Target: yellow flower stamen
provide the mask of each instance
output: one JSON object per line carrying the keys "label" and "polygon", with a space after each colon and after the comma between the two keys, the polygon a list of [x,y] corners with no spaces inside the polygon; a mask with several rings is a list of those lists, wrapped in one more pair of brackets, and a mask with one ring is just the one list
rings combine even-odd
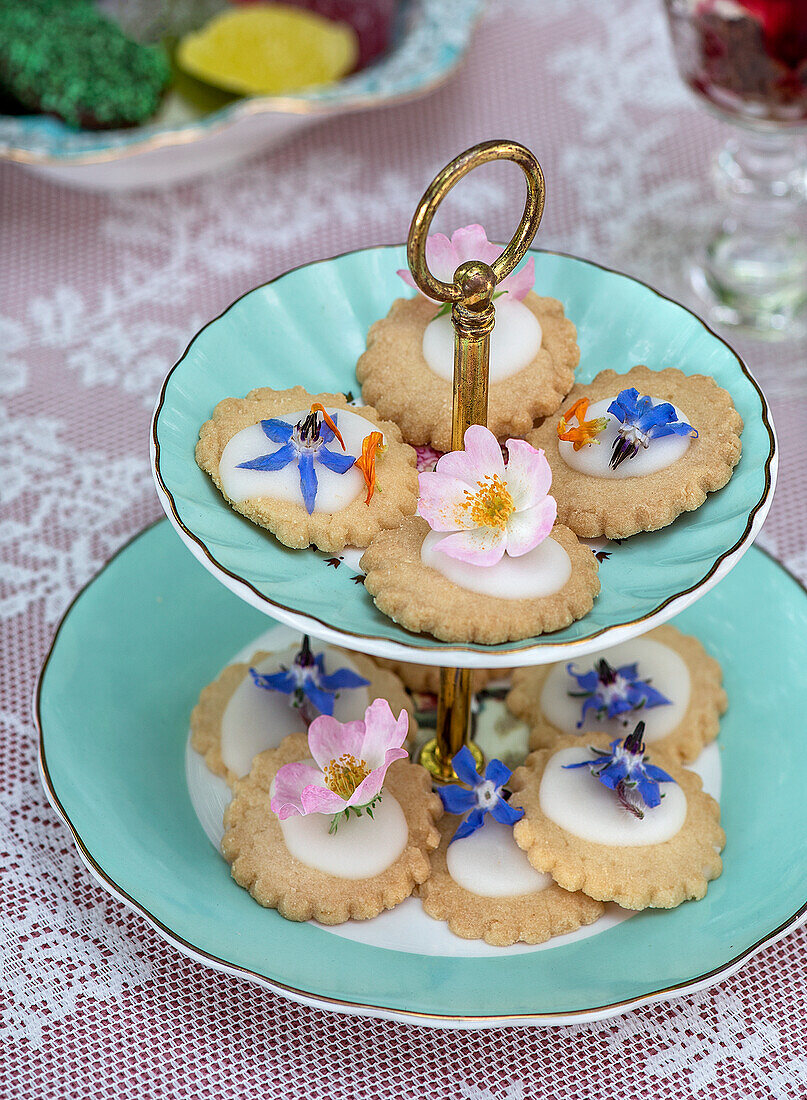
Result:
{"label": "yellow flower stamen", "polygon": [[[588,444],[595,443],[599,444],[600,440],[596,438],[608,425],[609,421],[608,417],[598,417],[586,422],[585,418],[589,404],[589,399],[584,397],[579,399],[565,413],[560,416],[557,427],[558,439],[573,443],[574,451],[578,451]],[[578,427],[570,427],[569,422],[573,417],[577,419]]]}
{"label": "yellow flower stamen", "polygon": [[363,475],[367,488],[365,504],[369,504],[376,487],[376,456],[382,454],[387,449],[383,442],[383,434],[378,431],[373,431],[363,439],[361,456],[355,460],[354,465]]}
{"label": "yellow flower stamen", "polygon": [[324,774],[326,786],[340,797],[346,800],[350,798],[356,789],[369,774],[371,770],[363,759],[357,760],[352,754],[344,753],[337,759],[331,761],[324,769]]}
{"label": "yellow flower stamen", "polygon": [[509,518],[515,510],[514,501],[506,485],[499,475],[487,475],[478,485],[477,493],[466,490],[463,507],[469,510],[474,526],[504,529]]}
{"label": "yellow flower stamen", "polygon": [[343,451],[347,450],[343,439],[333,420],[325,409],[321,403],[313,403],[310,408],[311,413],[317,412],[321,414],[324,421],[332,431],[342,447]]}

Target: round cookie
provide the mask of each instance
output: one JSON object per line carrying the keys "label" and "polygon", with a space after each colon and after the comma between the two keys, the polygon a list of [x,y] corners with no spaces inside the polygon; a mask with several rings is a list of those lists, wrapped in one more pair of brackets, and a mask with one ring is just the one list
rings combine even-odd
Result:
{"label": "round cookie", "polygon": [[[708,654],[697,638],[682,633],[669,623],[633,640],[570,662],[516,669],[512,675],[512,687],[506,698],[507,708],[530,727],[530,749],[550,748],[562,737],[574,735],[586,740],[594,730],[622,738],[641,716],[646,722],[645,742],[654,752],[661,751],[686,764],[696,760],[702,750],[718,736],[721,715],[727,709],[727,696],[721,685],[722,671],[718,662]],[[600,719],[590,711],[579,730],[583,703],[578,682],[567,670],[570,663],[578,673],[595,668],[602,657],[613,667],[637,663],[639,680],[649,677],[651,686],[670,700],[669,705],[631,709],[613,718]],[[555,722],[542,708],[542,697],[546,700]],[[573,706],[562,704],[564,686]],[[641,660],[643,651],[652,663],[650,667]]]}
{"label": "round cookie", "polygon": [[[460,819],[453,815],[445,815],[438,825],[441,838],[439,847],[430,853],[431,875],[417,888],[425,912],[432,918],[446,922],[451,932],[464,939],[481,939],[494,946],[509,946],[518,942],[536,945],[556,936],[572,932],[597,920],[604,911],[604,906],[581,892],[567,892],[552,882],[540,882],[543,877],[533,872],[537,887],[534,891],[484,896],[467,889],[453,878],[449,870],[448,848]],[[453,844],[471,846],[468,856],[481,870],[476,849],[481,839],[486,851],[491,840],[500,843],[499,837],[516,847],[509,827],[487,819],[483,829]],[[527,866],[527,876],[532,869]],[[501,888],[501,880],[495,884]]]}
{"label": "round cookie", "polygon": [[[558,519],[582,538],[625,538],[642,531],[653,531],[671,524],[682,512],[695,510],[703,504],[708,493],[720,489],[728,482],[741,456],[740,434],[744,426],[729,394],[706,375],[686,375],[678,369],[650,370],[645,366],[636,366],[623,375],[608,369],[599,373],[589,384],[577,384],[563,404],[558,416],[551,416],[526,437],[531,445],[544,450],[552,471],[552,491],[558,505]],[[571,461],[578,452],[602,449],[597,458],[607,469],[610,444],[589,442],[575,452],[572,443],[558,440],[558,421],[583,397],[593,405],[614,401],[622,391],[631,387],[659,402],[670,402],[698,433],[678,458],[659,469],[640,475],[631,474],[631,460],[622,462],[617,470],[596,476],[573,467],[563,456],[562,447],[567,449]],[[653,439],[648,450],[638,452],[642,459],[653,451]],[[613,425],[602,434],[607,441]],[[658,439],[667,448],[670,439]]]}
{"label": "round cookie", "polygon": [[[399,425],[406,441],[414,445],[430,445],[441,451],[451,450],[452,382],[431,370],[423,354],[424,331],[438,313],[438,305],[422,296],[395,300],[387,316],[373,324],[368,333],[367,349],[357,362],[356,373],[362,388],[363,399]],[[575,326],[565,317],[562,304],[555,299],[541,297],[530,291],[521,304],[533,314],[542,328],[541,346],[528,366],[500,381],[490,380],[487,425],[499,439],[524,436],[532,427],[535,420],[555,411],[572,386],[579,357]]]}
{"label": "round cookie", "polygon": [[422,561],[421,552],[430,527],[420,516],[410,516],[396,530],[381,532],[362,556],[360,567],[365,573],[364,584],[380,611],[409,630],[431,634],[444,641],[492,644],[524,638],[561,629],[589,612],[600,587],[595,555],[567,528],[557,523],[551,532],[551,539],[567,553],[571,564],[571,574],[563,586],[551,595],[528,598],[497,598],[462,587]]}
{"label": "round cookie", "polygon": [[[285,703],[288,708],[288,719],[282,728],[268,724],[261,730],[252,729],[248,738],[250,758],[260,752],[276,746],[291,728],[302,731],[304,723],[285,696],[268,692],[252,683],[249,673],[250,668],[260,666],[275,655],[290,663],[291,650],[274,655],[265,651],[257,651],[248,662],[238,662],[226,666],[217,678],[203,688],[191,715],[191,742],[194,749],[203,756],[210,771],[226,780],[231,787],[249,770],[248,765],[242,773],[235,770],[226,762],[227,750],[222,751],[222,737],[225,714],[234,696],[250,689],[255,698],[268,701],[268,696],[279,697],[281,707]],[[320,651],[332,654],[338,664],[351,667],[369,682],[355,706],[348,702],[351,718],[360,719],[364,714],[367,704],[366,699],[385,698],[396,714],[405,709],[409,715],[409,738],[417,733],[413,704],[397,675],[391,670],[379,667],[373,659],[360,653],[343,651],[335,647],[322,646]],[[248,706],[248,714],[254,714],[253,706]],[[267,720],[272,716],[266,706]]]}
{"label": "round cookie", "polygon": [[[344,394],[310,394],[299,386],[283,391],[262,388],[251,391],[245,399],[228,398],[218,403],[211,418],[202,426],[196,450],[196,463],[207,472],[235,510],[273,533],[285,545],[297,549],[313,545],[326,552],[337,553],[349,545],[365,547],[380,530],[397,527],[401,520],[414,512],[417,501],[416,453],[403,442],[398,426],[382,419],[374,408],[349,406]],[[339,505],[330,510],[307,510],[298,485],[285,486],[286,499],[268,494],[280,492],[275,477],[290,470],[290,464],[279,470],[244,469],[240,451],[249,451],[248,458],[254,461],[278,444],[262,437],[259,424],[298,414],[304,416],[314,403],[331,410],[345,429],[345,440],[350,432],[356,441],[355,454],[348,448],[347,453],[358,459],[362,433],[382,432],[386,448],[376,456],[376,485],[368,502],[358,463],[344,472],[316,467],[321,502],[327,491],[339,497]],[[337,459],[344,453],[336,442],[331,448]],[[233,487],[235,474],[239,477],[238,494]],[[251,429],[249,437],[238,435]],[[224,482],[231,486],[229,496]]]}
{"label": "round cookie", "polygon": [[612,790],[607,789],[585,766],[564,771],[564,765],[573,765],[594,755],[587,746],[609,752],[609,735],[591,736],[583,747],[577,737],[560,738],[553,747],[531,753],[523,767],[516,770],[509,785],[514,792],[510,805],[523,807],[526,815],[514,826],[514,838],[536,870],[548,873],[566,890],[581,890],[599,901],[614,901],[627,909],[672,908],[689,899],[703,898],[709,882],[719,876],[723,867],[719,853],[725,843],[718,803],[703,791],[700,777],[661,753],[651,752],[652,762],[667,771],[676,783],[663,785],[666,791],[659,807],[645,810],[641,820],[627,811]]}
{"label": "round cookie", "polygon": [[388,794],[394,800],[405,818],[404,848],[389,865],[369,877],[351,878],[329,873],[306,863],[288,850],[281,822],[270,806],[273,781],[281,766],[310,758],[306,735],[300,734],[287,737],[277,748],[265,751],[256,757],[249,775],[235,784],[233,799],[225,813],[225,832],[221,850],[231,866],[232,877],[263,906],[277,909],[282,917],[295,921],[316,920],[332,926],[353,919],[369,919],[405,900],[430,873],[428,853],[440,843],[436,825],[442,815],[441,801],[431,790],[431,781],[425,769],[407,760],[398,760],[389,767],[383,788],[385,792],[373,818],[365,814],[340,824],[336,836],[348,837],[359,858],[364,856]]}

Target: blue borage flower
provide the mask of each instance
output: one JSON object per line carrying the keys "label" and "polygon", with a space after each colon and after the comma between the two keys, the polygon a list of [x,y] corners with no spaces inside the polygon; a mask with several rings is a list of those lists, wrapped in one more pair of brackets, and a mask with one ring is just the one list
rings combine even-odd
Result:
{"label": "blue borage flower", "polygon": [[698,433],[690,424],[679,420],[672,404],[665,402],[654,405],[651,396],[640,397],[637,388],[623,389],[608,408],[608,412],[618,419],[622,425],[615,438],[609,465],[615,470],[626,459],[635,458],[640,446],[647,448],[652,440],[671,435],[697,437]]}
{"label": "blue borage flower", "polygon": [[524,816],[524,811],[510,806],[502,792],[512,773],[500,760],[489,761],[483,776],[477,772],[475,759],[466,745],[452,758],[452,765],[457,776],[465,786],[454,784],[438,788],[438,793],[447,812],[454,814],[467,814],[453,835],[451,842],[468,836],[483,826],[485,814],[489,812],[495,820],[511,827]]}
{"label": "blue borage flower", "polygon": [[588,711],[593,709],[598,720],[611,719],[628,712],[642,708],[651,708],[664,705],[671,705],[671,701],[648,682],[640,679],[638,673],[638,662],[614,669],[604,658],[597,661],[594,668],[582,674],[575,672],[573,664],[566,664],[567,673],[576,680],[581,690],[567,692],[571,697],[583,697],[581,716],[577,724],[578,729],[582,728]]}
{"label": "blue borage flower", "polygon": [[314,404],[308,415],[294,425],[275,418],[261,421],[260,426],[269,440],[282,445],[276,451],[239,464],[238,468],[266,471],[279,471],[294,461],[298,467],[302,496],[307,511],[310,515],[314,509],[318,485],[315,461],[338,474],[343,474],[355,464],[355,457],[329,450],[326,445],[336,437],[345,451],[345,445],[336,425],[337,415],[331,418],[321,405]]}
{"label": "blue borage flower", "polygon": [[268,690],[281,692],[290,696],[289,704],[301,711],[301,715],[308,725],[319,714],[333,716],[335,698],[339,691],[367,686],[369,681],[350,669],[340,668],[329,674],[325,672],[323,654],[312,654],[309,637],[304,635],[301,648],[295,656],[291,668],[282,667],[277,673],[263,674],[250,667],[249,672],[256,686]]}
{"label": "blue borage flower", "polygon": [[644,815],[641,805],[651,810],[659,805],[663,795],[659,788],[659,783],[676,781],[659,767],[646,762],[643,738],[645,723],[640,721],[632,732],[621,741],[617,739],[611,742],[608,751],[590,745],[590,750],[596,754],[595,759],[562,766],[569,769],[589,767],[592,775],[608,788],[614,791],[625,809],[641,819]]}

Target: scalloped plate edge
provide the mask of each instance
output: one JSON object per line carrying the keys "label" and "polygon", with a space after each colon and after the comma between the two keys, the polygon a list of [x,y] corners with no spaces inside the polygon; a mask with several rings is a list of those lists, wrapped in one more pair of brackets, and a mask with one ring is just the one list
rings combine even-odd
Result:
{"label": "scalloped plate edge", "polygon": [[39,736],[38,764],[40,777],[49,803],[70,832],[78,855],[92,876],[107,893],[143,919],[166,942],[186,957],[216,971],[243,979],[303,1006],[352,1016],[382,1019],[440,1029],[483,1030],[514,1026],[563,1026],[605,1020],[650,1004],[668,1001],[704,990],[732,976],[749,960],[807,922],[807,901],[792,917],[727,963],[703,975],[639,997],[587,1010],[553,1014],[481,1016],[455,1016],[431,1014],[346,1001],[294,988],[209,953],[191,943],[163,923],[115,883],[95,861],[72,824],[51,783],[47,767],[42,730],[39,722],[37,685],[33,708]]}
{"label": "scalloped plate edge", "polygon": [[[298,1004],[348,1015],[376,1018],[437,1028],[479,1030],[515,1026],[561,1026],[607,1019],[649,1004],[673,1000],[677,997],[702,991],[733,975],[749,960],[807,922],[807,901],[787,919],[740,953],[707,973],[624,1001],[569,1012],[481,1016],[459,1016],[426,1013],[346,1001],[295,988],[204,951],[167,926],[117,884],[95,860],[66,812],[52,783],[48,769],[41,715],[41,695],[47,669],[63,627],[81,596],[120,554],[125,552],[135,540],[163,520],[157,520],[128,539],[74,596],[60,620],[48,649],[32,697],[32,713],[38,736],[38,770],[48,801],[69,831],[80,859],[105,891],[144,920],[161,938],[187,957],[217,971],[248,980]],[[807,587],[767,550],[759,548],[761,553],[770,559],[807,594]]]}
{"label": "scalloped plate edge", "polygon": [[[507,668],[519,665],[542,664],[577,657],[633,638],[681,613],[727,575],[755,540],[770,510],[778,474],[778,446],[771,410],[759,384],[741,356],[696,313],[641,280],[600,263],[557,250],[529,249],[534,252],[564,257],[631,280],[690,314],[710,335],[728,348],[759,397],[763,420],[770,441],[765,463],[765,485],[762,495],[749,514],[745,530],[735,544],[719,556],[699,582],[667,598],[651,612],[637,619],[605,628],[577,641],[561,643],[544,642],[535,646],[497,652],[452,645],[435,648],[420,648],[415,640],[409,644],[338,629],[321,620],[289,608],[264,595],[248,581],[223,566],[202,539],[185,526],[178,513],[174,499],[161,474],[158,426],[170,379],[200,334],[252,292],[271,285],[290,273],[368,250],[354,249],[292,268],[242,294],[196,333],[163,382],[152,417],[150,436],[150,456],[152,473],[160,503],[174,528],[196,559],[234,593],[256,609],[321,640],[377,656],[429,665],[478,668]],[[377,248],[402,248],[401,243],[373,246]]]}

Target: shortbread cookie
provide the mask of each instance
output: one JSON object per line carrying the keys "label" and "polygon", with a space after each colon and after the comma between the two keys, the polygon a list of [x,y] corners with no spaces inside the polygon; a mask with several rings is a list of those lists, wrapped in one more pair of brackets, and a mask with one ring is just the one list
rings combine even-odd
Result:
{"label": "shortbread cookie", "polygon": [[464,939],[481,939],[494,946],[508,946],[518,942],[537,944],[556,936],[572,932],[597,920],[604,911],[604,906],[581,892],[569,892],[556,885],[549,876],[535,871],[515,843],[511,828],[488,818],[481,829],[449,845],[460,820],[455,815],[446,815],[438,825],[441,836],[440,846],[430,854],[431,876],[417,888],[424,910],[432,918],[446,922],[451,932]]}
{"label": "shortbread cookie", "polygon": [[[400,426],[405,440],[414,445],[430,445],[441,451],[450,451],[453,389],[451,363],[453,334],[450,315],[437,317],[439,305],[421,296],[411,299],[396,299],[386,317],[374,323],[368,334],[367,349],[357,363],[356,373],[361,384],[363,399]],[[487,424],[498,438],[526,435],[536,419],[553,413],[572,387],[579,356],[575,326],[565,316],[561,302],[529,292],[523,301],[510,300],[509,294],[496,301],[498,333],[495,327],[492,338]],[[524,319],[534,326],[537,319],[539,344],[525,365],[499,379],[497,369],[497,339],[512,322],[512,341],[518,350]],[[424,354],[424,336],[430,323],[444,328],[435,353],[442,365],[441,374],[432,369]]]}
{"label": "shortbread cookie", "polygon": [[380,535],[361,559],[367,588],[381,611],[412,631],[428,631],[445,641],[475,641],[489,644],[526,637],[564,627],[589,611],[599,590],[596,558],[567,528],[554,524],[557,506],[549,491],[552,475],[543,453],[522,440],[507,440],[508,463],[494,434],[486,427],[472,424],[464,433],[464,448],[441,456],[434,471],[419,473],[418,517],[408,518],[397,531]]}
{"label": "shortbread cookie", "polygon": [[586,743],[592,732],[600,732],[621,738],[642,718],[645,722],[644,741],[655,752],[662,752],[689,764],[718,736],[720,717],[727,708],[727,696],[721,685],[723,671],[698,640],[666,624],[630,641],[568,662],[513,670],[511,689],[505,700],[510,711],[530,727],[530,748],[552,747],[562,736],[579,735]]}
{"label": "shortbread cookie", "polygon": [[[512,777],[513,806],[522,806],[526,815],[514,826],[514,837],[536,870],[549,873],[564,890],[581,890],[599,901],[614,901],[628,909],[673,908],[686,900],[704,897],[709,881],[719,876],[723,868],[719,853],[725,844],[718,803],[703,791],[700,777],[654,750],[651,761],[642,763],[642,744],[637,753],[604,735],[591,735],[584,746],[577,737],[560,738],[553,747],[534,752]],[[643,778],[637,783],[636,760],[649,772],[660,766],[673,782],[656,782],[658,804],[651,808],[641,803],[637,791],[654,780]],[[581,761],[596,761],[596,767],[620,766],[620,752],[631,768],[622,789],[610,789]]]}
{"label": "shortbread cookie", "polygon": [[313,545],[326,552],[337,553],[349,545],[365,547],[379,531],[395,527],[415,510],[417,497],[416,453],[403,442],[398,426],[382,419],[374,408],[349,406],[344,394],[310,394],[299,386],[283,391],[262,388],[251,391],[245,399],[228,398],[218,403],[211,419],[202,426],[196,450],[197,464],[208,473],[231,506],[252,521],[272,532],[283,544],[297,549]]}
{"label": "shortbread cookie", "polygon": [[[249,772],[253,758],[260,752],[276,747],[287,735],[305,729],[305,720],[289,695],[259,687],[250,673],[251,668],[264,676],[278,670],[282,664],[293,668],[296,646],[280,653],[256,652],[248,662],[227,665],[215,681],[203,688],[191,715],[192,746],[203,756],[210,771],[225,779],[230,786]],[[333,713],[338,720],[361,719],[370,701],[376,698],[386,698],[395,713],[405,709],[410,717],[409,730],[410,738],[417,730],[413,703],[396,674],[391,670],[379,667],[373,659],[361,654],[342,650],[335,647],[315,645],[315,653],[323,656],[326,670],[349,668],[367,681],[367,685],[341,691],[335,700]]]}
{"label": "shortbread cookie", "polygon": [[[416,694],[438,694],[440,686],[440,666],[429,666],[376,657],[376,664],[395,673],[400,679],[408,690]],[[508,670],[486,669],[474,669],[471,676],[472,690],[477,693],[493,680],[502,679],[508,675]]]}
{"label": "shortbread cookie", "polygon": [[[396,530],[381,532],[362,556],[360,567],[365,573],[365,586],[380,611],[407,629],[419,633],[429,633],[443,641],[493,644],[525,638],[561,629],[588,613],[600,588],[595,555],[565,526],[555,525],[548,540],[561,553],[553,552],[565,566],[568,577],[558,589],[547,595],[501,598],[462,586],[423,560],[424,541],[430,533],[428,524],[418,516],[410,516]],[[454,560],[453,565],[475,568]],[[483,567],[475,571],[484,575]]]}
{"label": "shortbread cookie", "polygon": [[[258,754],[247,778],[236,781],[233,799],[225,813],[225,833],[221,850],[231,866],[233,878],[263,906],[277,909],[284,918],[298,922],[313,919],[333,926],[351,919],[369,919],[403,901],[430,873],[428,853],[440,843],[436,823],[443,814],[439,798],[431,792],[431,781],[425,769],[402,758],[393,763],[386,774],[383,794],[371,818],[368,813],[340,822],[335,835],[329,834],[327,816],[320,814],[289,818],[282,823],[270,805],[274,779],[282,766],[310,758],[309,746],[303,733],[286,738],[279,747]],[[321,869],[316,863],[337,867],[338,873]],[[293,832],[285,832],[291,821]],[[333,853],[327,845],[333,839]]]}
{"label": "shortbread cookie", "polygon": [[[722,488],[729,480],[741,454],[742,420],[729,394],[706,375],[686,375],[678,369],[653,370],[638,365],[623,375],[609,369],[601,372],[589,383],[574,386],[558,415],[552,415],[527,437],[532,446],[544,449],[551,468],[559,519],[581,537],[625,538],[639,532],[657,530],[673,522],[682,512],[695,510],[703,504],[708,493]],[[645,429],[647,420],[663,420],[661,405],[672,405],[678,418]],[[621,404],[616,400],[628,390],[629,398]],[[619,414],[608,412],[619,405]]]}

